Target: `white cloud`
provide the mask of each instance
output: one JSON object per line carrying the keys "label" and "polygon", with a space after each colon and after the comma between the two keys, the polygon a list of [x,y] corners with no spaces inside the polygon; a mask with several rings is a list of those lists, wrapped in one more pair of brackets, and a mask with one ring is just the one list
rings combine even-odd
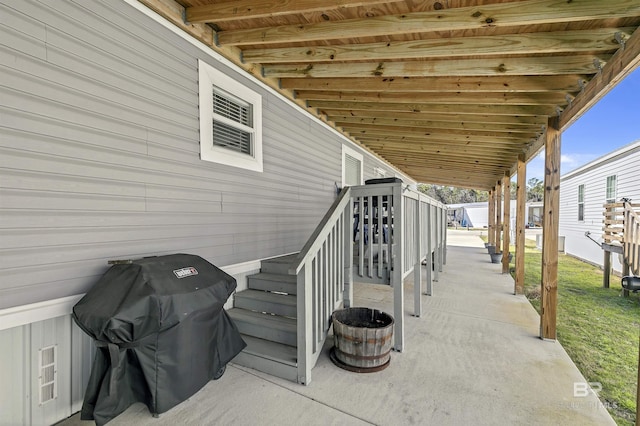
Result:
{"label": "white cloud", "polygon": [[[577,168],[582,166],[599,157],[597,154],[589,154],[567,153],[565,154],[561,154],[561,164],[560,166],[561,174],[567,173]],[[527,165],[527,180],[534,177],[542,180],[544,179],[545,161],[545,155],[544,150],[542,152],[530,160]]]}

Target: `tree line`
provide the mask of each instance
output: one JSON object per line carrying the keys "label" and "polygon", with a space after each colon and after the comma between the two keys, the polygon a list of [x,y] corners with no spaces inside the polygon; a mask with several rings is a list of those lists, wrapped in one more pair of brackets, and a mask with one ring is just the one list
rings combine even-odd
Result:
{"label": "tree line", "polygon": [[[456,204],[480,202],[488,201],[489,195],[487,191],[428,184],[418,184],[419,191],[445,204]],[[542,201],[544,193],[544,182],[536,177],[528,179],[526,187],[526,201]],[[516,200],[517,183],[513,181],[511,183],[511,199]]]}

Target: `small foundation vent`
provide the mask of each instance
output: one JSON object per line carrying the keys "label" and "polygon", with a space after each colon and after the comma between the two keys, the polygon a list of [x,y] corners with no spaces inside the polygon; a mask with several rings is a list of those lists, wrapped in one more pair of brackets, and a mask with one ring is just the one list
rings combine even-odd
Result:
{"label": "small foundation vent", "polygon": [[57,398],[57,345],[54,345],[39,349],[39,404],[42,405]]}

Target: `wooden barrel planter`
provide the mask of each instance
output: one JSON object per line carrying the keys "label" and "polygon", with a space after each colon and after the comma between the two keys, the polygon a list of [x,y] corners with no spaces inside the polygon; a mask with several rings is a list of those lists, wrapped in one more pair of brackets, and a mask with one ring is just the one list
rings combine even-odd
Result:
{"label": "wooden barrel planter", "polygon": [[[501,263],[502,259],[502,252],[497,252],[499,253],[492,253],[491,256],[490,254],[492,263]],[[511,263],[513,259],[513,254],[511,253],[509,253],[509,263]]]}
{"label": "wooden barrel planter", "polygon": [[380,371],[387,367],[390,362],[390,354],[392,346],[393,328],[394,321],[392,316],[379,310],[359,307],[360,308],[349,308],[336,311],[332,314],[332,318],[334,334],[334,346],[331,351],[331,360],[338,366],[347,370],[360,373]]}

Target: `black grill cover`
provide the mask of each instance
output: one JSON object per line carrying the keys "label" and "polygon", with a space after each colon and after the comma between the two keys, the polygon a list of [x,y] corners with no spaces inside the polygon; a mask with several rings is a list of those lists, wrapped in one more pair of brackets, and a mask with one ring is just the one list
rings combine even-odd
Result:
{"label": "black grill cover", "polygon": [[100,425],[108,422],[136,402],[144,402],[153,414],[163,413],[188,398],[200,389],[247,345],[222,307],[236,287],[235,279],[200,257],[185,253],[134,260],[130,263],[113,265],[98,282],[73,308],[73,318],[78,325],[96,341],[97,350],[82,408],[81,420],[94,420]]}

